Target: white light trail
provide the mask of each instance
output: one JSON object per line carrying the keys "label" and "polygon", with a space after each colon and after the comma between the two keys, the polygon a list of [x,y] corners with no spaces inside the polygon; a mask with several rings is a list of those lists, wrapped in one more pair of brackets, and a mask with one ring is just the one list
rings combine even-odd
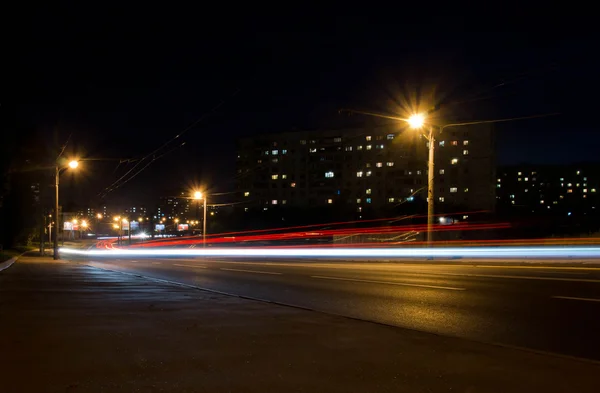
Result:
{"label": "white light trail", "polygon": [[465,247],[443,248],[291,248],[287,249],[267,248],[226,248],[162,249],[108,249],[104,250],[94,249],[86,250],[66,248],[61,248],[60,252],[64,254],[91,256],[122,257],[144,256],[149,257],[187,257],[191,256],[232,257],[303,257],[326,258],[419,258],[433,257],[463,258],[600,258],[600,247]]}

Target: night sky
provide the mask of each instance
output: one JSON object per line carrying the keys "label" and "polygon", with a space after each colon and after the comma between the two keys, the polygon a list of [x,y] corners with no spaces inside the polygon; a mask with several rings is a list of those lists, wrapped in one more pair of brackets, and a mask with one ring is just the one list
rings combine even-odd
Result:
{"label": "night sky", "polygon": [[381,15],[370,16],[363,10],[333,9],[319,12],[291,9],[276,15],[256,10],[238,10],[236,15],[198,10],[70,9],[39,9],[30,14],[20,33],[22,41],[16,53],[16,93],[1,105],[6,112],[14,110],[17,130],[31,130],[27,140],[44,140],[50,152],[70,137],[68,152],[87,159],[80,174],[65,176],[64,184],[68,197],[84,204],[95,201],[115,181],[133,167],[134,163],[118,164],[120,158],[140,158],[157,149],[156,160],[146,167],[147,160],[130,173],[145,167],[136,177],[106,195],[107,201],[149,200],[155,196],[168,195],[179,187],[203,186],[215,191],[233,191],[235,139],[260,133],[359,125],[367,119],[339,115],[340,107],[401,114],[410,107],[422,109],[439,104],[442,121],[493,119],[560,113],[551,117],[497,124],[499,164],[532,163],[560,163],[598,159],[600,139],[595,121],[598,63],[593,40],[543,32],[469,32],[465,21],[453,19],[454,29],[439,23],[445,16],[414,24]]}

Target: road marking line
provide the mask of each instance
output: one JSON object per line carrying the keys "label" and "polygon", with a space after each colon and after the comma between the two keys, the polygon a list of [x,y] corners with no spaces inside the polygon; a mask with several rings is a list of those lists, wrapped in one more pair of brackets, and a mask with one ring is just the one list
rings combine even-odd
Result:
{"label": "road marking line", "polygon": [[415,284],[395,282],[382,281],[370,280],[359,279],[347,278],[336,277],[324,276],[310,276],[311,278],[324,279],[334,280],[349,281],[369,283],[384,284],[404,286],[417,287],[430,288],[434,289],[455,290],[460,291],[467,290],[464,288],[450,287],[429,285],[421,284]]}
{"label": "road marking line", "polygon": [[565,296],[552,296],[552,297],[557,299],[576,300],[585,301],[596,302],[600,302],[600,299],[588,298],[571,297]]}
{"label": "road marking line", "polygon": [[224,268],[220,268],[220,270],[232,271],[245,272],[262,274],[281,275],[284,273],[274,272],[261,271],[251,270],[238,269]]}
{"label": "road marking line", "polygon": [[436,273],[429,273],[435,275],[447,275],[454,276],[475,277],[496,278],[519,279],[539,280],[552,281],[557,281],[580,282],[600,283],[600,279],[585,279],[571,278],[549,277],[521,276],[501,275],[474,274],[462,273],[451,273],[440,272]]}
{"label": "road marking line", "polygon": [[161,264],[161,262],[152,262],[153,265],[157,265]]}
{"label": "road marking line", "polygon": [[[596,271],[600,270],[600,268],[596,267],[579,267],[575,266],[571,267],[565,266],[513,266],[491,265],[478,265],[475,267],[482,268],[494,268],[517,269],[533,269],[556,270],[585,270]],[[476,264],[476,261],[472,262]]]}
{"label": "road marking line", "polygon": [[188,267],[203,268],[207,268],[206,266],[200,265],[191,265],[177,264],[173,264],[173,266],[184,267]]}

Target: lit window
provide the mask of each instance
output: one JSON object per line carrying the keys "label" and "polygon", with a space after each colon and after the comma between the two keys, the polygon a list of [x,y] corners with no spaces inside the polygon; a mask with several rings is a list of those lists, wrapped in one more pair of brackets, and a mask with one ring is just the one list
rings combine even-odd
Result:
{"label": "lit window", "polygon": [[378,162],[377,164],[376,162],[376,167],[380,168],[384,165],[380,162]]}
{"label": "lit window", "polygon": [[439,197],[439,202],[444,202],[445,200],[445,198],[443,197]]}
{"label": "lit window", "polygon": [[395,198],[391,197],[389,199],[388,197],[388,202],[393,203],[395,200]]}
{"label": "lit window", "polygon": [[453,146],[457,146],[458,145],[458,141],[451,141],[451,145]]}
{"label": "lit window", "polygon": [[367,163],[365,164],[366,168],[370,168],[371,166],[371,164],[369,163]]}
{"label": "lit window", "polygon": [[317,150],[316,148],[310,148],[309,151],[310,153],[314,153],[318,151]]}
{"label": "lit window", "polygon": [[576,173],[578,176],[580,173],[579,169]]}
{"label": "lit window", "polygon": [[372,175],[372,171],[367,171],[366,174],[367,177]]}
{"label": "lit window", "polygon": [[357,198],[356,201],[357,204],[361,203],[361,198]]}
{"label": "lit window", "polygon": [[345,149],[345,151],[352,151],[353,149],[353,147],[351,146],[346,146]]}
{"label": "lit window", "polygon": [[510,202],[512,203],[510,204],[513,204],[514,206],[515,202],[514,200]]}
{"label": "lit window", "polygon": [[536,175],[536,172],[534,171],[531,172],[532,175]]}
{"label": "lit window", "polygon": [[335,139],[334,137],[334,142],[338,143],[342,141],[342,138],[340,137],[336,137]]}
{"label": "lit window", "polygon": [[287,204],[287,200],[282,200],[282,204]]}
{"label": "lit window", "polygon": [[328,178],[333,178],[334,176],[334,172],[332,171],[327,171],[329,172],[325,172],[325,177]]}
{"label": "lit window", "polygon": [[443,175],[445,172],[445,170],[444,169],[440,169],[439,172],[439,174]]}
{"label": "lit window", "polygon": [[451,160],[451,164],[453,165],[456,165],[458,162],[458,158],[454,158]]}
{"label": "lit window", "polygon": [[371,139],[371,136],[366,136],[365,140],[366,138],[366,141],[371,141],[372,137]]}
{"label": "lit window", "polygon": [[275,163],[279,162],[278,161],[278,158],[274,157],[276,158],[272,158],[272,162]]}
{"label": "lit window", "polygon": [[572,189],[568,189],[567,192],[568,193],[572,193],[573,192]]}
{"label": "lit window", "polygon": [[258,164],[261,164],[262,162],[261,158],[260,160],[259,158],[257,161]]}
{"label": "lit window", "polygon": [[501,184],[497,184],[496,186],[497,188],[501,188]]}
{"label": "lit window", "polygon": [[464,188],[464,191],[465,193],[469,191],[469,188]]}
{"label": "lit window", "polygon": [[360,146],[357,146],[357,150],[363,150],[363,146],[362,145],[358,145]]}
{"label": "lit window", "polygon": [[522,172],[518,172],[518,175],[521,176],[522,174]]}
{"label": "lit window", "polygon": [[244,191],[244,196],[247,197],[250,195],[250,192],[246,191],[245,193]]}
{"label": "lit window", "polygon": [[384,147],[384,145],[382,144],[381,145],[380,144],[378,148],[380,149],[383,149]]}
{"label": "lit window", "polygon": [[300,140],[300,144],[302,145],[306,145],[306,140]]}
{"label": "lit window", "polygon": [[264,154],[265,155],[269,155],[269,151],[265,151]]}
{"label": "lit window", "polygon": [[270,177],[272,177],[272,180],[277,180],[279,176],[278,174],[274,174]]}
{"label": "lit window", "polygon": [[523,191],[527,193],[528,191],[528,189],[526,189]]}
{"label": "lit window", "polygon": [[576,187],[579,187],[581,185],[578,183],[577,182]]}
{"label": "lit window", "polygon": [[456,193],[458,191],[457,187],[451,187],[450,190],[451,193]]}
{"label": "lit window", "polygon": [[371,150],[372,148],[372,146],[371,145],[367,145],[366,148],[366,150]]}
{"label": "lit window", "polygon": [[560,199],[564,199],[564,195],[560,195],[559,198]]}
{"label": "lit window", "polygon": [[395,136],[394,134],[388,134],[387,136],[387,140],[393,140]]}
{"label": "lit window", "polygon": [[372,193],[372,189],[366,189],[365,193],[366,191],[366,194],[371,194]]}
{"label": "lit window", "polygon": [[293,188],[297,187],[296,186],[296,183],[294,182],[293,182],[289,185]]}
{"label": "lit window", "polygon": [[386,166],[390,167],[394,166],[394,162],[388,162],[387,161]]}
{"label": "lit window", "polygon": [[583,177],[583,181],[587,181],[587,177]]}
{"label": "lit window", "polygon": [[332,204],[333,202],[333,200],[332,199],[328,199],[327,202],[328,204]]}
{"label": "lit window", "polygon": [[572,183],[568,183],[567,185],[568,187],[572,187]]}
{"label": "lit window", "polygon": [[439,145],[440,147],[444,147],[445,145],[445,141],[439,141]]}
{"label": "lit window", "polygon": [[285,174],[283,174],[281,178],[283,179],[287,179],[287,175]]}
{"label": "lit window", "polygon": [[540,204],[544,204],[544,200],[540,200]]}
{"label": "lit window", "polygon": [[366,198],[366,203],[370,203],[369,204],[372,202],[371,198]]}
{"label": "lit window", "polygon": [[357,177],[363,177],[363,171],[358,171],[356,174]]}
{"label": "lit window", "polygon": [[563,180],[564,182],[564,178],[560,178],[561,183]]}
{"label": "lit window", "polygon": [[530,178],[526,177],[525,176],[524,181],[528,181],[529,179]]}
{"label": "lit window", "polygon": [[469,153],[469,151],[467,150],[463,150],[463,155],[468,155]]}
{"label": "lit window", "polygon": [[522,178],[518,178],[518,181],[522,181]]}
{"label": "lit window", "polygon": [[469,145],[469,141],[468,140],[464,140],[463,143],[464,146],[468,146]]}
{"label": "lit window", "polygon": [[287,154],[287,149],[282,149],[282,154],[285,155]]}
{"label": "lit window", "polygon": [[421,170],[417,170],[416,173],[417,175],[421,175],[422,173],[422,171]]}
{"label": "lit window", "polygon": [[593,187],[590,191],[593,193],[597,192],[596,191],[595,187],[594,189]]}
{"label": "lit window", "polygon": [[501,181],[500,177],[499,179],[498,177],[497,182],[500,183]]}
{"label": "lit window", "polygon": [[272,200],[272,204],[275,205],[279,204],[278,203],[278,201],[276,200]]}
{"label": "lit window", "polygon": [[410,202],[414,201],[414,197],[410,196],[411,197],[407,197],[406,200],[406,201],[410,201]]}
{"label": "lit window", "polygon": [[278,155],[278,150],[272,150],[271,153],[273,155]]}

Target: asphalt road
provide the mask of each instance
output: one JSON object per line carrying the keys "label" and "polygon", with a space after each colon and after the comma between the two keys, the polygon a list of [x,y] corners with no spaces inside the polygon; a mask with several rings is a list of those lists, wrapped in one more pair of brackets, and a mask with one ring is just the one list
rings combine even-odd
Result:
{"label": "asphalt road", "polygon": [[100,268],[123,271],[237,295],[308,308],[315,310],[439,334],[596,360],[600,360],[600,267],[531,266],[456,265],[451,262],[377,263],[284,260],[256,261],[207,258],[183,259],[120,259],[94,258],[87,263]]}

